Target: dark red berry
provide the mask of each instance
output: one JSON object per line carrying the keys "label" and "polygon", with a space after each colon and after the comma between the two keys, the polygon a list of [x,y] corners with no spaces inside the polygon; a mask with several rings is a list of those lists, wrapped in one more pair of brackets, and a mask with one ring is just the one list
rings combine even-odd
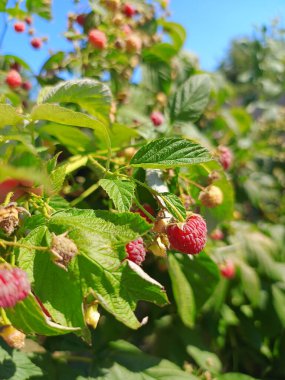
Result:
{"label": "dark red berry", "polygon": [[99,30],[95,29],[94,29],[90,31],[88,35],[88,40],[91,45],[100,50],[102,50],[106,48],[107,43],[107,39],[105,33]]}
{"label": "dark red berry", "polygon": [[16,303],[26,298],[31,290],[30,284],[28,280],[27,275],[24,271],[19,268],[10,268],[5,265],[0,265],[0,307],[6,308],[9,307],[15,307]]}
{"label": "dark red berry", "polygon": [[134,16],[136,12],[136,9],[130,4],[126,3],[123,7],[123,12],[125,15],[126,16],[130,18]]}
{"label": "dark red berry", "polygon": [[[152,223],[152,220],[140,209],[135,210],[134,212],[139,214],[142,217],[149,223]],[[143,204],[143,208],[151,215],[154,216],[155,214],[155,213],[152,207],[148,204]]]}
{"label": "dark red berry", "polygon": [[159,126],[163,124],[164,122],[164,118],[163,114],[157,111],[153,111],[155,112],[152,112],[151,116],[151,120],[154,126]]}
{"label": "dark red berry", "polygon": [[26,26],[24,22],[16,22],[14,25],[14,29],[17,33],[21,33],[25,31]]}
{"label": "dark red berry", "polygon": [[16,88],[20,87],[22,83],[22,79],[20,74],[15,70],[10,70],[7,75],[6,78],[6,83],[8,84],[10,88]]}
{"label": "dark red berry", "polygon": [[140,236],[139,238],[133,241],[132,241],[126,245],[126,251],[128,255],[128,259],[139,265],[143,264],[142,263],[145,259],[146,251],[145,251],[143,239]]}
{"label": "dark red berry", "polygon": [[26,81],[22,83],[22,88],[26,91],[30,91],[32,87],[32,84],[28,81]]}
{"label": "dark red berry", "polygon": [[31,43],[32,47],[36,49],[40,49],[42,46],[42,39],[37,37],[34,37],[31,41]]}
{"label": "dark red berry", "polygon": [[32,18],[29,16],[28,15],[25,19],[25,21],[27,25],[31,25],[32,23]]}
{"label": "dark red berry", "polygon": [[172,223],[168,225],[167,230],[167,234],[170,244],[173,249],[186,254],[190,254],[194,255],[202,251],[205,246],[207,238],[207,228],[205,220],[198,214],[194,214],[189,216],[184,223]]}
{"label": "dark red berry", "polygon": [[80,26],[84,26],[84,24],[86,19],[86,15],[84,14],[79,14],[78,16],[77,14],[76,21]]}

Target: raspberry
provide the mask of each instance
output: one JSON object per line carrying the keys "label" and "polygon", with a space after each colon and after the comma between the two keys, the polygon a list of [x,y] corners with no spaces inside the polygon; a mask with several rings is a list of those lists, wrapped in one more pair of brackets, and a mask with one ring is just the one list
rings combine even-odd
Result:
{"label": "raspberry", "polygon": [[[135,210],[134,212],[139,214],[142,217],[149,223],[152,223],[152,220],[140,209]],[[147,212],[153,216],[155,215],[155,213],[151,206],[148,204],[143,204],[143,207]]]}
{"label": "raspberry", "polygon": [[126,245],[126,251],[128,255],[128,259],[139,265],[143,264],[142,263],[145,259],[146,251],[145,251],[143,239],[140,236],[139,238],[133,241],[132,241]]}
{"label": "raspberry", "polygon": [[156,111],[152,112],[152,113],[150,117],[152,122],[154,126],[159,126],[164,123],[164,118],[163,114],[157,111]]}
{"label": "raspberry", "polygon": [[136,53],[140,52],[142,46],[142,42],[140,38],[139,37],[134,35],[130,35],[126,40],[126,51],[129,53]]}
{"label": "raspberry", "polygon": [[126,35],[130,35],[132,32],[132,28],[127,24],[123,24],[125,25],[122,25],[121,29],[125,34]]}
{"label": "raspberry", "polygon": [[233,156],[232,152],[228,147],[224,146],[219,146],[218,149],[219,160],[224,169],[227,170],[231,167],[233,160]]}
{"label": "raspberry", "polygon": [[86,19],[86,15],[84,14],[79,14],[78,16],[77,14],[76,21],[80,26],[84,26],[84,24]]}
{"label": "raspberry", "polygon": [[210,185],[199,194],[199,199],[203,205],[209,208],[212,208],[222,204],[223,200],[223,193],[220,188],[212,185]]}
{"label": "raspberry", "polygon": [[231,279],[235,277],[235,275],[236,271],[235,266],[233,262],[229,260],[228,259],[225,263],[220,265],[220,272],[222,276],[228,279]]}
{"label": "raspberry", "polygon": [[25,345],[25,341],[26,335],[12,326],[10,325],[5,325],[0,328],[0,335],[5,342],[11,347],[13,348],[20,349],[24,347]]}
{"label": "raspberry", "polygon": [[215,229],[215,231],[214,229],[210,235],[211,239],[214,240],[221,240],[225,237],[224,236],[223,232],[219,229]]}
{"label": "raspberry", "polygon": [[20,87],[22,83],[22,79],[20,74],[15,70],[10,70],[7,75],[6,78],[6,83],[8,84],[10,88],[15,88]]}
{"label": "raspberry", "polygon": [[123,7],[123,13],[124,13],[126,17],[130,18],[134,16],[136,12],[136,9],[130,4],[126,3]]}
{"label": "raspberry", "polygon": [[16,303],[26,298],[31,290],[30,284],[28,280],[27,275],[24,271],[19,268],[11,268],[11,269],[7,266],[2,264],[0,267],[0,307],[6,308],[9,307],[15,307]]}
{"label": "raspberry", "polygon": [[173,249],[186,254],[190,254],[194,255],[202,251],[206,243],[207,235],[207,228],[205,220],[201,216],[197,214],[193,214],[188,217],[184,223],[173,223],[168,225],[167,230],[167,234],[169,242]]}
{"label": "raspberry", "polygon": [[26,27],[24,22],[16,22],[14,25],[14,29],[17,33],[21,33],[25,31],[25,27]]}
{"label": "raspberry", "polygon": [[32,87],[32,84],[28,81],[26,81],[22,83],[22,88],[26,91],[30,91]]}
{"label": "raspberry", "polygon": [[36,49],[40,49],[42,46],[42,39],[37,37],[34,37],[31,41],[31,43],[32,47]]}
{"label": "raspberry", "polygon": [[31,25],[32,23],[32,18],[29,16],[28,15],[25,19],[25,21],[27,25]]}
{"label": "raspberry", "polygon": [[99,30],[95,29],[94,29],[90,31],[88,35],[88,39],[91,45],[100,50],[102,50],[106,48],[107,43],[107,39],[105,33]]}
{"label": "raspberry", "polygon": [[67,271],[67,267],[70,262],[73,258],[78,252],[78,249],[74,242],[68,237],[67,236],[68,232],[66,232],[60,235],[56,235],[52,232],[52,238],[51,251],[54,257],[54,263],[63,269]]}

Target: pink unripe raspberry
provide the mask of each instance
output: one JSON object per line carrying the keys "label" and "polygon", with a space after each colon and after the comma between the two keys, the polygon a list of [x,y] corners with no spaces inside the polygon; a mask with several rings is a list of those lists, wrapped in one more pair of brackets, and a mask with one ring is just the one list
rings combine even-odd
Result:
{"label": "pink unripe raspberry", "polygon": [[32,84],[28,81],[26,81],[22,83],[22,88],[26,91],[30,91],[32,87]]}
{"label": "pink unripe raspberry", "polygon": [[130,4],[126,3],[123,7],[123,13],[124,13],[126,17],[130,18],[134,16],[136,12],[136,9]]}
{"label": "pink unripe raspberry", "polygon": [[84,26],[86,18],[86,15],[84,14],[79,14],[78,16],[77,14],[76,21],[80,26]]}
{"label": "pink unripe raspberry", "polygon": [[30,284],[28,280],[27,275],[24,271],[19,268],[11,268],[11,269],[4,265],[0,265],[0,307],[6,308],[9,307],[15,307],[16,303],[26,298],[31,290]]}
{"label": "pink unripe raspberry", "polygon": [[224,237],[224,232],[223,234],[222,230],[218,229],[215,229],[215,231],[214,229],[210,235],[211,239],[214,240],[222,240]]}
{"label": "pink unripe raspberry", "polygon": [[159,126],[163,124],[164,122],[164,118],[163,114],[157,111],[153,111],[155,112],[152,112],[151,116],[151,120],[154,126]]}
{"label": "pink unripe raspberry", "polygon": [[122,30],[125,34],[126,35],[130,35],[132,32],[132,28],[127,24],[123,24],[121,28]]}
{"label": "pink unripe raspberry", "polygon": [[14,29],[17,33],[21,33],[25,31],[25,27],[26,27],[24,22],[16,22],[14,25]]}
{"label": "pink unripe raspberry", "polygon": [[107,43],[107,39],[105,33],[99,30],[95,29],[94,29],[90,31],[88,35],[88,40],[91,45],[100,50],[102,50],[106,48]]}
{"label": "pink unripe raspberry", "polygon": [[126,251],[128,255],[128,259],[131,261],[132,261],[138,265],[141,265],[144,260],[145,260],[146,252],[144,247],[144,243],[142,238],[140,236],[139,238],[133,241],[132,241],[126,245]]}
{"label": "pink unripe raspberry", "polygon": [[228,147],[224,146],[219,146],[218,149],[219,160],[224,169],[227,170],[231,167],[233,160],[233,156],[232,152]]}
{"label": "pink unripe raspberry", "polygon": [[207,228],[205,220],[198,214],[194,214],[189,216],[184,223],[172,223],[168,225],[167,230],[167,234],[170,244],[173,249],[178,251],[182,253],[194,255],[201,252],[205,246],[207,238]]}
{"label": "pink unripe raspberry", "polygon": [[34,37],[31,41],[31,43],[32,47],[36,49],[40,49],[42,46],[42,39],[38,37]]}
{"label": "pink unripe raspberry", "polygon": [[8,84],[10,88],[15,88],[20,87],[22,83],[22,79],[20,74],[15,70],[10,70],[7,75],[6,78],[6,83]]}
{"label": "pink unripe raspberry", "polygon": [[235,266],[233,262],[229,260],[228,259],[225,263],[220,265],[220,272],[222,276],[228,279],[231,279],[235,277],[235,275],[236,271]]}

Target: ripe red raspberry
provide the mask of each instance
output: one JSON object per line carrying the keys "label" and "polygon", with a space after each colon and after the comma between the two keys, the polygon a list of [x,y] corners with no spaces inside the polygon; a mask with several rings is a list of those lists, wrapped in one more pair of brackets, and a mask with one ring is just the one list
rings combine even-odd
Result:
{"label": "ripe red raspberry", "polygon": [[227,170],[231,167],[233,160],[233,156],[232,152],[228,147],[224,146],[219,146],[218,149],[219,160],[224,169]]}
{"label": "ripe red raspberry", "polygon": [[[152,220],[140,209],[135,210],[134,212],[139,214],[142,217],[149,223],[152,223]],[[155,213],[152,207],[148,204],[143,204],[143,207],[147,212],[153,216],[155,215]]]}
{"label": "ripe red raspberry", "polygon": [[154,126],[159,126],[164,123],[164,118],[163,114],[157,111],[153,111],[155,112],[152,112],[151,117],[150,117],[152,122]]}
{"label": "ripe red raspberry", "polygon": [[86,19],[86,15],[84,14],[79,14],[78,16],[77,14],[76,21],[80,26],[84,26],[84,24]]}
{"label": "ripe red raspberry", "polygon": [[5,265],[0,265],[0,307],[6,308],[9,307],[15,307],[16,303],[26,298],[31,290],[30,284],[28,280],[27,275],[24,271],[19,268],[10,268]]}
{"label": "ripe red raspberry", "polygon": [[26,81],[22,83],[22,88],[26,91],[30,91],[32,87],[32,84],[28,81]]}
{"label": "ripe red raspberry", "polygon": [[42,46],[42,39],[38,37],[34,37],[31,41],[31,43],[32,47],[36,49],[40,49]]}
{"label": "ripe red raspberry", "polygon": [[140,236],[139,238],[133,241],[132,241],[126,245],[126,251],[128,255],[128,259],[139,265],[143,264],[142,263],[145,259],[146,251],[145,251],[143,239]]}
{"label": "ripe red raspberry", "polygon": [[169,241],[172,248],[178,251],[186,254],[190,254],[194,255],[202,251],[206,243],[207,237],[207,228],[205,220],[198,214],[194,214],[189,216],[184,223],[172,223],[168,225],[167,230],[167,234]]}
{"label": "ripe red raspberry", "polygon": [[24,22],[16,22],[14,25],[14,29],[17,33],[21,33],[25,31],[25,27],[26,27]]}
{"label": "ripe red raspberry", "polygon": [[106,48],[107,43],[107,39],[105,33],[99,30],[95,29],[94,29],[90,31],[88,35],[88,39],[91,45],[100,50],[102,50]]}
{"label": "ripe red raspberry", "polygon": [[214,229],[210,235],[211,239],[214,240],[222,240],[224,237],[224,232],[223,234],[222,230],[218,229],[215,229],[215,231]]}
{"label": "ripe red raspberry", "polygon": [[126,3],[123,7],[123,12],[125,15],[126,16],[130,18],[134,16],[136,12],[136,9],[130,4]]}
{"label": "ripe red raspberry", "polygon": [[15,70],[10,70],[7,75],[6,78],[6,83],[8,84],[10,88],[15,88],[20,87],[22,83],[22,79],[20,74]]}
{"label": "ripe red raspberry", "polygon": [[25,19],[25,21],[27,25],[31,25],[32,23],[32,18],[29,16],[28,15]]}
{"label": "ripe red raspberry", "polygon": [[220,265],[220,272],[222,276],[228,279],[231,279],[235,277],[235,275],[236,271],[235,266],[233,262],[229,260],[228,259],[225,263]]}
{"label": "ripe red raspberry", "polygon": [[212,208],[222,204],[223,200],[223,193],[220,188],[216,186],[210,185],[202,191],[199,195],[199,199],[204,206],[210,208]]}

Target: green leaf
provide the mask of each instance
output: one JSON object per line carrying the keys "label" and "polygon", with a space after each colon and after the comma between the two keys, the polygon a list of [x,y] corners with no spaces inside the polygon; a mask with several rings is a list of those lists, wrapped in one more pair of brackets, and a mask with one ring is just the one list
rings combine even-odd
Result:
{"label": "green leaf", "polygon": [[155,140],[143,146],[133,157],[130,162],[131,165],[136,167],[151,168],[169,168],[186,166],[209,161],[212,159],[207,149],[198,144],[185,139],[177,138],[164,138]]}
{"label": "green leaf", "polygon": [[141,325],[134,314],[134,310],[138,300],[150,301],[158,305],[164,305],[168,301],[163,287],[149,276],[137,265],[124,259],[126,258],[125,245],[150,229],[151,225],[138,215],[133,213],[112,213],[104,211],[80,210],[73,209],[58,212],[51,217],[48,226],[49,230],[58,234],[69,230],[69,236],[76,244],[80,252],[74,261],[74,267],[69,268],[70,275],[80,280],[83,296],[88,295],[91,289],[102,306],[119,320],[131,328],[137,329]]}
{"label": "green leaf", "polygon": [[6,8],[7,2],[9,0],[0,0],[0,12],[4,12]]}
{"label": "green leaf", "polygon": [[259,380],[256,378],[254,378],[250,376],[240,373],[226,373],[228,374],[219,375],[217,379],[218,380]]}
{"label": "green leaf", "polygon": [[29,380],[35,376],[42,376],[43,374],[42,369],[35,365],[28,356],[27,354],[18,350],[13,350],[8,346],[1,340],[0,343],[0,373],[1,379],[14,380]]}
{"label": "green leaf", "polygon": [[170,117],[172,122],[185,122],[194,121],[198,119],[204,110],[207,105],[209,98],[211,86],[210,80],[208,76],[204,74],[200,74],[191,77],[179,87],[173,96],[170,102]]}
{"label": "green leaf", "polygon": [[272,291],[273,303],[275,310],[281,322],[284,328],[285,325],[285,290],[284,288],[280,288],[277,284],[273,284],[271,287]]}
{"label": "green leaf", "polygon": [[103,115],[105,120],[109,121],[109,116],[111,101],[112,99],[110,89],[104,84],[98,81],[91,79],[82,79],[78,80],[71,80],[62,82],[57,85],[44,94],[41,100],[44,103],[76,103],[84,110],[100,119]]}
{"label": "green leaf", "polygon": [[[121,148],[129,144],[131,139],[137,138],[139,135],[138,131],[135,129],[122,124],[121,124],[116,123],[111,126],[110,131],[110,137],[112,148],[116,148],[117,147]],[[101,149],[106,149],[106,144],[103,140],[100,134],[96,134],[96,146],[98,146],[100,150]]]}
{"label": "green leaf", "polygon": [[49,336],[54,336],[59,335],[66,334],[77,331],[78,328],[65,327],[53,322],[48,318],[44,314],[40,306],[34,297],[30,294],[25,300],[20,302],[13,308],[6,309],[6,313],[13,326],[18,329],[23,331],[26,334],[37,334]]}
{"label": "green leaf", "polygon": [[[176,259],[174,254],[170,253],[168,256],[169,270],[169,274],[171,279],[172,287],[179,315],[184,324],[189,327],[193,327],[194,324],[196,311],[194,295],[190,284],[184,274],[181,268],[179,263]],[[183,289],[183,291],[180,290]]]}
{"label": "green leaf", "polygon": [[154,63],[163,61],[164,62],[168,63],[177,53],[177,48],[168,43],[159,43],[146,50],[143,51],[143,58],[144,62],[150,62]]}
{"label": "green leaf", "polygon": [[0,127],[11,125],[16,125],[22,122],[24,118],[22,115],[17,112],[15,108],[10,105],[6,104],[1,104],[0,102]]}
{"label": "green leaf", "polygon": [[52,190],[54,193],[58,193],[61,189],[65,180],[66,172],[66,165],[61,165],[51,172],[50,177],[52,185]]}
{"label": "green leaf", "polygon": [[187,347],[187,351],[195,361],[199,367],[203,369],[203,370],[207,370],[214,374],[218,374],[221,370],[222,368],[222,364],[220,360],[217,355],[211,352],[203,350],[197,347],[192,345],[188,345]]}
{"label": "green leaf", "polygon": [[186,31],[183,26],[177,23],[167,21],[163,19],[161,19],[160,21],[159,19],[159,24],[163,27],[164,31],[166,31],[172,39],[173,43],[178,50],[182,48],[186,38]]}
{"label": "green leaf", "polygon": [[239,261],[239,265],[241,276],[242,288],[245,294],[246,295],[253,306],[258,306],[260,302],[261,292],[261,287],[259,278],[257,272],[247,264],[243,261]]}
{"label": "green leaf", "polygon": [[199,380],[196,376],[183,371],[173,363],[165,359],[161,359],[144,353],[130,343],[123,341],[119,341],[115,342],[111,342],[108,349],[95,361],[93,370],[91,374],[90,380],[124,380],[128,379],[135,380],[140,380],[144,379],[149,380]]}
{"label": "green leaf", "polygon": [[167,209],[176,219],[180,220],[182,215],[182,219],[186,219],[186,211],[184,205],[183,205],[181,200],[175,194],[169,193],[163,193],[159,195],[164,202],[164,203]]}
{"label": "green leaf", "polygon": [[65,125],[69,125],[86,128],[90,128],[94,130],[99,134],[103,135],[105,139],[108,148],[110,148],[110,142],[109,133],[107,128],[104,123],[99,120],[80,112],[76,112],[67,108],[66,108],[53,104],[44,103],[36,106],[32,109],[31,116],[32,120],[46,120]]}
{"label": "green leaf", "polygon": [[100,186],[105,190],[112,201],[113,201],[116,208],[119,212],[129,211],[130,207],[131,207],[132,201],[134,195],[135,185],[132,181],[123,181],[119,179],[101,179],[99,182]]}
{"label": "green leaf", "polygon": [[26,5],[27,9],[30,13],[34,13],[45,19],[51,19],[51,3],[45,0],[26,0]]}
{"label": "green leaf", "polygon": [[[34,249],[20,248],[18,256],[18,265],[27,272],[30,281],[34,292],[39,298],[51,315],[54,321],[64,326],[75,328],[77,329],[85,326],[82,308],[82,295],[78,278],[76,278],[72,271],[65,271],[54,264],[50,251],[37,251]],[[34,230],[25,238],[21,240],[22,244],[36,246],[46,246],[45,240],[47,233],[50,241],[51,239],[46,226],[40,226]]]}

